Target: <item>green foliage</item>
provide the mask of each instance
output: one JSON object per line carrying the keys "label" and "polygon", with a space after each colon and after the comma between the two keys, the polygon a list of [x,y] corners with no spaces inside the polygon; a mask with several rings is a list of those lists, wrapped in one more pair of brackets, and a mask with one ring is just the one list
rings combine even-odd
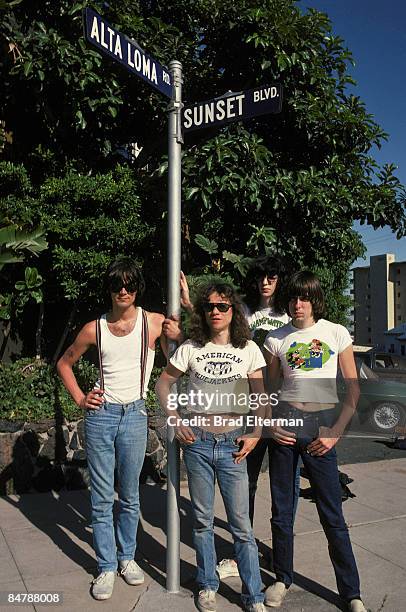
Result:
{"label": "green foliage", "polygon": [[[346,308],[343,296],[350,264],[365,251],[359,235],[351,229],[355,220],[377,227],[389,226],[400,238],[406,234],[405,191],[396,176],[393,163],[380,167],[373,158],[373,150],[388,138],[358,97],[347,90],[353,81],[347,70],[353,61],[344,41],[333,32],[328,16],[313,9],[301,9],[294,0],[210,0],[170,0],[152,3],[141,0],[51,1],[21,3],[4,12],[0,26],[2,82],[5,94],[0,102],[0,118],[5,118],[5,130],[13,135],[13,143],[4,145],[5,158],[12,153],[13,164],[0,167],[0,210],[10,223],[26,228],[44,227],[50,247],[37,266],[46,288],[47,303],[101,303],[100,276],[108,260],[125,253],[145,262],[149,286],[161,302],[166,248],[166,121],[166,100],[139,79],[86,44],[82,35],[82,8],[90,5],[164,64],[175,58],[182,62],[184,73],[184,99],[188,103],[275,82],[282,83],[284,94],[282,112],[215,130],[197,131],[187,135],[182,159],[183,219],[183,267],[184,271],[229,273],[238,284],[251,258],[263,252],[280,254],[293,269],[304,267],[319,270],[328,291],[329,316],[340,318]],[[131,169],[116,166],[130,163],[124,148],[132,142],[143,148]],[[9,277],[10,288],[19,279]]]}
{"label": "green foliage", "polygon": [[[81,417],[82,411],[78,408],[64,388],[55,370],[42,361],[25,358],[10,364],[0,364],[0,394],[1,398],[0,419],[32,421],[44,418],[55,418],[55,409],[61,408],[64,417],[69,420]],[[97,369],[82,358],[74,367],[77,380],[83,389],[91,389],[97,379]]]}
{"label": "green foliage", "polygon": [[[11,293],[16,288],[20,297],[19,312],[31,297],[38,302],[40,297],[39,281],[42,277],[46,291],[45,301],[49,304],[62,303],[67,300],[73,304],[85,295],[78,313],[78,317],[88,317],[88,309],[101,308],[105,301],[100,280],[109,262],[120,254],[131,256],[142,263],[142,251],[140,256],[140,246],[147,243],[153,230],[141,220],[139,190],[133,174],[129,168],[120,166],[111,171],[90,176],[80,174],[72,170],[60,177],[46,177],[43,182],[34,187],[25,181],[26,175],[21,165],[15,165],[0,162],[0,171],[9,185],[9,193],[0,197],[0,215],[9,219],[17,226],[23,222],[41,226],[46,231],[49,248],[45,257],[40,258],[36,280],[30,275],[31,284],[24,281],[13,282],[16,273],[11,269],[5,276],[5,283]],[[42,250],[43,245],[34,243],[34,238],[39,242],[39,234],[33,231],[27,235],[25,244],[31,251]],[[21,245],[23,237],[17,234]]]}
{"label": "green foliage", "polygon": [[0,228],[0,271],[5,264],[22,262],[24,259],[24,253],[20,253],[26,251],[36,256],[47,248],[48,245],[44,237],[44,231],[40,227],[31,231],[24,230],[20,230],[15,226],[10,225]]}

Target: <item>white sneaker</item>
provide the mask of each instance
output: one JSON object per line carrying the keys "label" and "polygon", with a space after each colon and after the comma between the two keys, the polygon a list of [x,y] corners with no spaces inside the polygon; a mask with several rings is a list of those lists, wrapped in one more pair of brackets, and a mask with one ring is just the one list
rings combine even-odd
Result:
{"label": "white sneaker", "polygon": [[92,581],[92,585],[91,592],[93,597],[97,600],[104,600],[108,599],[112,596],[114,584],[115,576],[115,572],[111,571],[100,572],[99,576]]}
{"label": "white sneaker", "polygon": [[217,610],[216,603],[216,592],[211,590],[201,590],[198,595],[197,602],[197,608],[202,612],[214,612]]}
{"label": "white sneaker", "polygon": [[239,577],[239,573],[237,564],[234,559],[224,559],[220,561],[216,567],[216,571],[220,579],[221,580],[225,578],[232,577]]}
{"label": "white sneaker", "polygon": [[276,608],[280,607],[282,604],[287,592],[287,589],[284,583],[278,581],[266,589],[265,594],[265,598],[264,602],[266,606]]}
{"label": "white sneaker", "polygon": [[367,610],[364,605],[362,601],[359,599],[354,599],[349,602],[348,606],[348,610],[351,612],[367,612]]}
{"label": "white sneaker", "polygon": [[263,603],[261,602],[255,602],[257,603],[252,603],[245,606],[245,608],[246,612],[266,612],[266,609]]}
{"label": "white sneaker", "polygon": [[128,584],[134,586],[142,584],[144,581],[144,575],[142,570],[134,560],[125,561],[119,561],[119,572],[120,574]]}

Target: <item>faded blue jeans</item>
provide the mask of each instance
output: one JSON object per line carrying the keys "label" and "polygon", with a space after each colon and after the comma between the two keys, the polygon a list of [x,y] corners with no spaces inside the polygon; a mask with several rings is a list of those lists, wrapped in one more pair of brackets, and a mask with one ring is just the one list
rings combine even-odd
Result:
{"label": "faded blue jeans", "polygon": [[[143,399],[124,405],[105,402],[99,410],[88,410],[85,417],[86,452],[90,478],[93,538],[99,571],[115,571],[119,561],[135,559],[136,537],[139,518],[139,478],[145,455],[147,435],[147,417]],[[117,467],[118,485],[118,513],[115,531],[113,522],[114,486],[114,473]]]}
{"label": "faded blue jeans", "polygon": [[217,480],[224,503],[229,526],[234,542],[234,548],[239,571],[243,585],[241,597],[245,605],[256,602],[263,602],[262,584],[258,558],[258,551],[249,517],[248,480],[246,462],[235,464],[233,454],[240,449],[235,440],[244,432],[240,429],[224,433],[213,433],[192,427],[197,439],[190,445],[184,445],[184,459],[188,476],[188,481],[194,517],[193,537],[196,554],[197,571],[196,580],[200,589],[218,590],[219,580],[215,570],[217,562],[214,541],[214,506],[215,484]]}

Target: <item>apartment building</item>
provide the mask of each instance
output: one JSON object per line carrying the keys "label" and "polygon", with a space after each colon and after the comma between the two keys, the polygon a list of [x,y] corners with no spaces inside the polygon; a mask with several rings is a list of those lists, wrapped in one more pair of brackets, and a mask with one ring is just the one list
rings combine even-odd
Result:
{"label": "apartment building", "polygon": [[402,355],[406,355],[406,262],[396,262],[394,254],[385,254],[370,257],[370,265],[354,268],[352,272],[352,287],[351,291],[354,301],[353,317],[354,321],[354,343],[360,345],[371,345],[380,349]]}

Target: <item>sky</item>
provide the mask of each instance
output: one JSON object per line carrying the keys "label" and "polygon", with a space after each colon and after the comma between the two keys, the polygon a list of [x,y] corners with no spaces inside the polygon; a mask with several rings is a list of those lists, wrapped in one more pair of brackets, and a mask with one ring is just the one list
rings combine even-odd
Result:
{"label": "sky", "polygon": [[[343,38],[348,49],[352,52],[355,65],[348,70],[357,82],[357,86],[351,91],[365,102],[367,111],[374,116],[375,120],[389,136],[388,141],[384,141],[381,150],[374,148],[373,155],[379,164],[394,163],[399,169],[394,173],[406,187],[406,0],[301,0],[298,4],[302,9],[312,7],[328,14],[332,22],[334,34]],[[369,256],[388,252],[394,253],[398,261],[406,261],[406,237],[398,240],[388,227],[376,230],[369,226],[357,224],[353,227],[361,233],[364,243],[367,248],[366,259],[357,259],[353,266],[369,265]]]}

